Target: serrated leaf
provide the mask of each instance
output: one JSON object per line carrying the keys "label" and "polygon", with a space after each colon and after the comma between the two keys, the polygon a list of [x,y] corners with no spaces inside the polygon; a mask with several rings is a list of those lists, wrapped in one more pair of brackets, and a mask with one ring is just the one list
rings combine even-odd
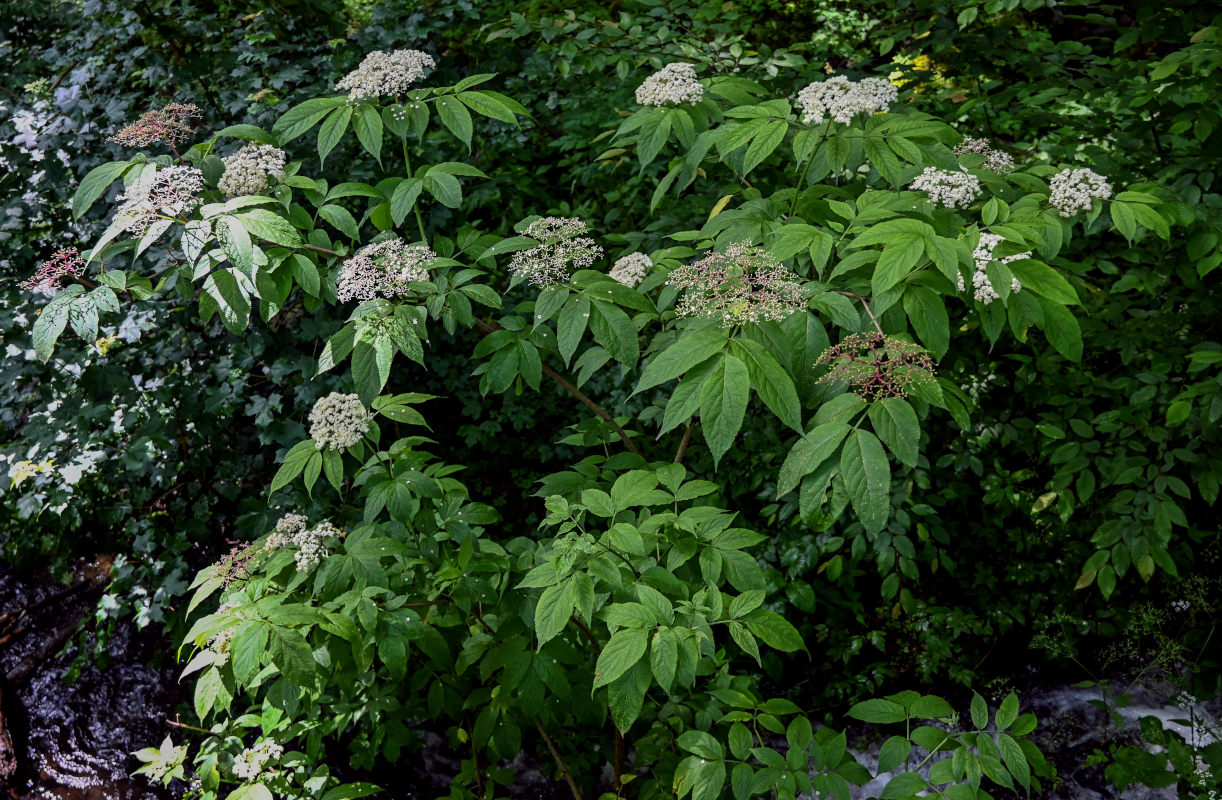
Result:
{"label": "serrated leaf", "polygon": [[859,520],[869,533],[876,533],[882,530],[888,520],[890,509],[890,466],[882,445],[873,433],[858,429],[850,433],[841,450],[840,471],[853,508]]}
{"label": "serrated leaf", "polygon": [[648,643],[648,631],[644,629],[625,629],[615,633],[603,649],[597,660],[593,686],[596,689],[617,679],[635,665],[645,653]]}

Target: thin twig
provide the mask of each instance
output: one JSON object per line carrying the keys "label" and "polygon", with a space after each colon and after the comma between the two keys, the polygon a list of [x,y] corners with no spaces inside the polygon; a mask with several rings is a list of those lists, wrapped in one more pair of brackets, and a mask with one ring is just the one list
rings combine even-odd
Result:
{"label": "thin twig", "polygon": [[[622,428],[611,415],[598,404],[582,392],[578,388],[544,363],[541,371],[603,419],[612,425],[628,450],[634,454],[641,455],[641,453]],[[478,318],[474,321],[480,329],[487,333],[504,329],[500,325],[494,322],[487,322]]]}
{"label": "thin twig", "polygon": [[551,739],[542,724],[538,716],[533,717],[534,723],[544,740],[546,745],[566,780],[573,795],[576,800],[583,800],[580,790],[573,778],[569,768],[560,755]]}
{"label": "thin twig", "polygon": [[884,336],[886,335],[879,324],[866,299],[859,295],[845,291],[836,291],[836,293],[857,300],[861,302],[866,312],[869,316],[879,334]]}
{"label": "thin twig", "polygon": [[688,423],[677,451],[673,460],[674,464],[681,464],[691,440],[694,423],[694,417]]}

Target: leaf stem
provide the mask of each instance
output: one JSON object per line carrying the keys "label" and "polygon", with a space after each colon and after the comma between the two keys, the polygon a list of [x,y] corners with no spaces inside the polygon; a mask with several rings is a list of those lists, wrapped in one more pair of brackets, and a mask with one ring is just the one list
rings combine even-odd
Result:
{"label": "leaf stem", "polygon": [[885,334],[870,307],[866,298],[850,292],[837,290],[836,293],[860,301],[870,318],[879,334],[885,336]]}
{"label": "leaf stem", "polygon": [[[424,223],[417,199],[413,201],[412,206],[418,226],[421,239],[422,242],[427,242],[427,237]],[[406,137],[403,137],[403,151],[405,160],[407,177],[410,181],[413,177],[409,150]]]}
{"label": "leaf stem", "polygon": [[538,716],[534,716],[533,722],[543,738],[548,749],[567,782],[575,800],[583,800],[580,790],[572,776],[568,766],[564,761],[559,753],[540,720]]}

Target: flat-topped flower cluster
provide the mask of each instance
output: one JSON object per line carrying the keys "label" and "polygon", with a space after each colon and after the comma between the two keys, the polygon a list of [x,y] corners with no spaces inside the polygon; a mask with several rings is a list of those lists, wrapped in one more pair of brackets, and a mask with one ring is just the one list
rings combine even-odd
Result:
{"label": "flat-topped flower cluster", "polygon": [[[987,273],[987,266],[995,260],[1005,264],[1030,258],[1033,251],[1027,251],[996,259],[992,254],[997,245],[1005,239],[1001,235],[988,232],[982,232],[977,246],[973,253],[975,268],[973,276],[974,299],[986,305],[1000,297]],[[1011,292],[1021,292],[1022,284],[1016,277],[1012,277],[1010,288]],[[960,274],[957,283],[959,291],[965,291],[965,282]]]}
{"label": "flat-topped flower cluster", "polygon": [[898,88],[883,78],[865,78],[859,81],[850,81],[848,77],[840,75],[807,85],[798,94],[798,103],[802,109],[802,122],[821,124],[828,116],[840,123],[849,124],[858,115],[885,112],[891,103],[898,99]]}
{"label": "flat-topped flower cluster", "polygon": [[965,170],[954,172],[928,166],[910,185],[909,189],[927,192],[931,201],[948,208],[967,208],[983,194],[980,179]]}
{"label": "flat-topped flower cluster", "polygon": [[134,236],[143,236],[152,224],[159,220],[168,224],[171,218],[181,218],[195,210],[201,203],[200,195],[205,185],[202,171],[194,167],[183,165],[173,165],[156,171],[133,182],[119,198],[120,204],[113,221],[124,231]]}
{"label": "flat-topped flower cluster", "polygon": [[1091,211],[1093,199],[1109,199],[1112,195],[1112,187],[1105,178],[1089,169],[1065,169],[1053,177],[1050,182],[1051,193],[1049,200],[1050,204],[1057,209],[1062,217],[1074,216],[1081,211]]}
{"label": "flat-topped flower cluster", "polygon": [[284,151],[271,145],[261,144],[250,144],[222,160],[225,170],[218,183],[218,188],[229,198],[240,196],[259,194],[269,187],[269,178],[274,178],[278,181],[283,180],[287,157]]}
{"label": "flat-topped flower cluster", "polygon": [[637,89],[635,95],[638,104],[650,106],[660,106],[698,103],[704,96],[704,87],[698,82],[693,65],[676,61],[667,65],[647,78]]}
{"label": "flat-topped flower cluster", "polygon": [[686,292],[676,309],[676,316],[716,319],[725,327],[749,322],[780,321],[805,307],[804,296],[796,275],[781,265],[765,248],[753,246],[747,241],[728,245],[724,252],[711,252],[705,258],[671,271],[667,283]]}
{"label": "flat-topped flower cluster", "polygon": [[310,427],[310,435],[319,450],[327,449],[341,451],[345,450],[357,444],[368,430],[372,422],[372,417],[361,402],[357,394],[341,394],[337,392],[333,392],[317,400],[309,415]]}
{"label": "flat-topped flower cluster", "polygon": [[524,278],[533,285],[545,287],[565,282],[573,270],[587,268],[603,255],[603,250],[592,238],[582,235],[588,231],[586,223],[579,218],[547,217],[532,221],[523,232],[524,236],[540,241],[538,246],[515,253],[510,262],[509,269],[513,274]]}
{"label": "flat-topped flower cluster", "polygon": [[421,244],[409,244],[400,239],[393,239],[364,246],[344,262],[337,283],[337,299],[342,302],[352,300],[367,301],[379,295],[390,299],[403,296],[409,291],[413,282],[429,281],[429,266],[438,257],[428,246]]}
{"label": "flat-topped flower cluster", "polygon": [[411,85],[427,75],[436,65],[436,61],[428,54],[420,50],[405,49],[391,52],[376,51],[367,54],[357,69],[349,73],[335,85],[337,90],[348,92],[349,100],[355,102],[365,98],[394,97],[405,93]]}

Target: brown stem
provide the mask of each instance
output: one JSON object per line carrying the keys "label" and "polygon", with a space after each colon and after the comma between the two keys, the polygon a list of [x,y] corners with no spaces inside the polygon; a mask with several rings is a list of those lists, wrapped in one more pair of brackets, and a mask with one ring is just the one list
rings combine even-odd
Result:
{"label": "brown stem", "polygon": [[694,423],[694,418],[688,422],[681,441],[672,463],[681,464],[691,440]]}
{"label": "brown stem", "polygon": [[167,718],[166,723],[172,726],[186,729],[206,734],[211,734],[213,732],[199,727],[183,723],[176,720],[168,720]]}
{"label": "brown stem", "polygon": [[865,298],[856,294],[844,291],[838,291],[835,293],[857,300],[861,302],[866,312],[869,316],[879,334],[885,336],[883,331]]}
{"label": "brown stem", "polygon": [[306,243],[302,243],[299,247],[303,249],[321,253],[334,256],[340,256],[341,254],[336,251]]}
{"label": "brown stem", "polygon": [[[554,370],[545,364],[542,364],[542,371],[578,400],[595,412],[598,416],[611,424],[628,450],[634,454],[641,455],[637,448],[617,422],[598,404]],[[484,332],[490,333],[503,328],[495,322],[490,323],[477,318],[475,322],[477,327]]]}
{"label": "brown stem", "polygon": [[583,800],[582,795],[567,765],[562,758],[542,724],[538,716],[534,716],[533,720],[535,725],[543,738],[548,749],[567,782],[575,800]]}
{"label": "brown stem", "polygon": [[72,276],[75,280],[91,288],[97,288],[98,284],[96,284],[80,276]]}
{"label": "brown stem", "polygon": [[583,633],[591,643],[594,648],[597,656],[601,654],[601,647],[597,639],[589,628],[579,617],[573,616],[571,620]]}
{"label": "brown stem", "polygon": [[625,760],[625,749],[623,736],[617,728],[614,730],[615,736],[615,766],[613,784],[613,788],[617,798],[621,797],[623,786],[621,779],[623,773]]}

